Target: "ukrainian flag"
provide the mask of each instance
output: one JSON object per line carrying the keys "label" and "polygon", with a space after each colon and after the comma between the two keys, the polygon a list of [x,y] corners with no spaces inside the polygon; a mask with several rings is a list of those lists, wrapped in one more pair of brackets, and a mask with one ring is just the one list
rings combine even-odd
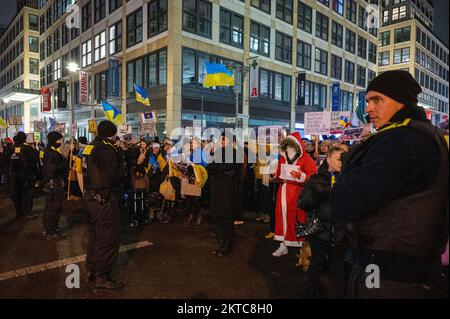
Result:
{"label": "ukrainian flag", "polygon": [[339,123],[345,128],[346,128],[351,125],[351,124],[348,118],[344,117],[345,116],[340,116]]}
{"label": "ukrainian flag", "polygon": [[0,128],[8,129],[6,128],[8,128],[8,124],[7,123],[1,116],[0,118]]}
{"label": "ukrainian flag", "polygon": [[228,70],[226,66],[222,64],[210,63],[205,63],[206,74],[203,83],[203,87],[230,86],[234,86],[234,76],[232,72]]}
{"label": "ukrainian flag", "polygon": [[121,112],[118,108],[107,102],[102,101],[102,106],[105,113],[107,119],[117,125],[123,124],[125,122],[123,116]]}
{"label": "ukrainian flag", "polygon": [[134,84],[134,87],[136,95],[136,100],[141,103],[145,105],[150,106],[150,101],[147,93],[144,88],[143,88],[136,84]]}

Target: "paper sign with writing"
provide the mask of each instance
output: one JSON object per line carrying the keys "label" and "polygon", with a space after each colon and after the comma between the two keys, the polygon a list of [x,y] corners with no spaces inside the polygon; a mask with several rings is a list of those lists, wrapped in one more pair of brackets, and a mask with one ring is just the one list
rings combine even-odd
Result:
{"label": "paper sign with writing", "polygon": [[331,113],[327,111],[325,112],[306,112],[304,115],[304,133],[307,135],[326,135],[330,134],[331,118]]}

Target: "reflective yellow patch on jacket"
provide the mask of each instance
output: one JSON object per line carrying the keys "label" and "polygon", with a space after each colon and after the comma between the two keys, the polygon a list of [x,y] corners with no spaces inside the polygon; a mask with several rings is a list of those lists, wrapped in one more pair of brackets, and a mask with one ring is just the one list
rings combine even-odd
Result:
{"label": "reflective yellow patch on jacket", "polygon": [[44,158],[44,151],[40,151],[39,154],[39,158],[42,159]]}
{"label": "reflective yellow patch on jacket", "polygon": [[86,156],[90,155],[94,147],[93,145],[89,145],[85,147],[82,153],[82,155],[88,155]]}
{"label": "reflective yellow patch on jacket", "polygon": [[20,154],[21,150],[21,148],[19,147],[15,147],[15,154]]}

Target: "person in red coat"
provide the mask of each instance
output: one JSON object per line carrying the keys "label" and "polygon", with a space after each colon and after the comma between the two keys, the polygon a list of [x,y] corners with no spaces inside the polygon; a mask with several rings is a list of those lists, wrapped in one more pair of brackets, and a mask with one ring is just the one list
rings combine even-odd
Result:
{"label": "person in red coat", "polygon": [[305,150],[300,134],[298,132],[294,132],[285,139],[281,144],[281,157],[278,164],[277,175],[277,179],[280,183],[277,196],[276,209],[275,235],[274,239],[281,242],[279,247],[273,254],[276,258],[288,253],[288,247],[301,247],[301,241],[297,240],[295,227],[297,219],[300,222],[306,222],[306,213],[298,208],[298,199],[301,192],[308,180],[310,176],[317,173],[317,168],[314,161]]}

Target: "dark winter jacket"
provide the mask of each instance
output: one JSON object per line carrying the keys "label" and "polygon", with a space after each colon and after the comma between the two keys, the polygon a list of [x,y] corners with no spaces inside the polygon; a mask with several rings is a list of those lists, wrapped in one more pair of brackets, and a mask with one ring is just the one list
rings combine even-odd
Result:
{"label": "dark winter jacket", "polygon": [[60,152],[55,148],[49,145],[44,151],[43,163],[43,167],[44,181],[49,182],[50,180],[61,181],[66,179],[68,171],[68,162]]}
{"label": "dark winter jacket", "polygon": [[305,211],[310,218],[313,214],[318,216],[325,230],[307,239],[309,240],[317,241],[332,246],[342,245],[349,243],[349,239],[346,224],[332,217],[329,203],[329,199],[332,188],[331,184],[332,176],[328,169],[328,165],[326,161],[319,167],[318,174],[312,175],[301,194],[299,200],[299,208]]}

